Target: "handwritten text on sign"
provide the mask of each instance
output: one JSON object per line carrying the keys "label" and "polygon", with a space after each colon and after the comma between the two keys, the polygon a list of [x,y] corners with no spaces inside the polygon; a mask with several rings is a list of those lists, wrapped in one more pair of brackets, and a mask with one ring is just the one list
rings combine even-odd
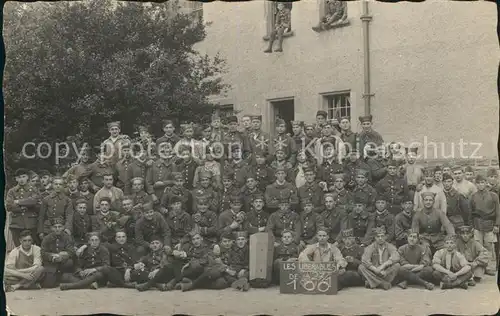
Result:
{"label": "handwritten text on sign", "polygon": [[331,295],[337,293],[337,271],[336,264],[332,262],[324,262],[320,263],[312,262],[282,262],[280,269],[280,293],[289,294],[327,294]]}

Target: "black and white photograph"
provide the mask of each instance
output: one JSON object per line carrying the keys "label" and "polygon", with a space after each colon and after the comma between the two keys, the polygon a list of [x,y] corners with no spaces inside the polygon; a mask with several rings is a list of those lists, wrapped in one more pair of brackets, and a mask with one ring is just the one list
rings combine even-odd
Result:
{"label": "black and white photograph", "polygon": [[320,0],[280,1],[150,1],[85,0],[77,1],[28,2],[6,1],[3,10],[3,39],[5,54],[3,73],[4,131],[3,139],[5,236],[3,287],[8,315],[79,315],[105,313],[124,315],[358,315],[365,314],[422,316],[432,314],[481,315],[496,314],[500,307],[498,282],[500,213],[499,124],[499,40],[497,30],[497,3],[490,1],[403,1],[399,2]]}

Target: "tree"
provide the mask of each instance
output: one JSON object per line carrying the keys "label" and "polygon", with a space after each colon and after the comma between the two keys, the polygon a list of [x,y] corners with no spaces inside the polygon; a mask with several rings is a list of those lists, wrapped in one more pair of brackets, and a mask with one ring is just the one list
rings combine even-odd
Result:
{"label": "tree", "polygon": [[[102,0],[72,2],[19,4],[8,3],[5,7],[5,21],[4,34],[6,49],[6,58],[4,88],[6,121],[5,138],[7,167],[22,165],[29,167],[40,167],[40,161],[18,159],[24,142],[64,142],[68,136],[73,136],[79,143],[86,142],[96,147],[107,137],[106,122],[113,120],[121,120],[123,133],[131,135],[136,124],[149,124],[157,136],[161,131],[161,121],[166,118],[176,118],[180,121],[188,121],[195,117],[201,121],[208,121],[214,105],[208,101],[207,96],[224,93],[228,86],[220,79],[225,70],[225,63],[219,56],[211,57],[198,53],[192,46],[206,37],[204,25],[187,15],[179,13],[177,2],[157,3],[120,3]],[[49,165],[55,163],[51,154]]]}

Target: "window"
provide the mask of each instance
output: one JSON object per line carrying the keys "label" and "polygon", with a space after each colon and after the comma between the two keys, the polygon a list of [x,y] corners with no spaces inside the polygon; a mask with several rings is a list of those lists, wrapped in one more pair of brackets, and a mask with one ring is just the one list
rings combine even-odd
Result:
{"label": "window", "polygon": [[316,32],[320,32],[344,26],[351,24],[348,19],[347,12],[348,6],[346,1],[334,0],[320,0],[319,13],[319,23],[311,28]]}
{"label": "window", "polygon": [[[267,29],[267,34],[262,38],[268,42],[271,33],[274,29],[275,23],[275,18],[278,10],[277,7],[278,1],[269,1],[263,1],[265,6],[265,10]],[[290,18],[290,27],[285,30],[283,37],[289,37],[294,35],[294,32],[292,30],[292,21]],[[291,11],[292,11],[293,3],[291,2],[284,2],[284,7]]]}
{"label": "window", "polygon": [[218,111],[221,118],[222,119],[224,119],[230,116],[235,115],[234,107],[233,104],[225,104],[223,105],[219,105],[217,108]]}
{"label": "window", "polygon": [[339,93],[331,93],[323,95],[323,106],[326,111],[328,115],[328,119],[338,118],[346,116],[351,116],[351,111],[350,92],[343,92]]}

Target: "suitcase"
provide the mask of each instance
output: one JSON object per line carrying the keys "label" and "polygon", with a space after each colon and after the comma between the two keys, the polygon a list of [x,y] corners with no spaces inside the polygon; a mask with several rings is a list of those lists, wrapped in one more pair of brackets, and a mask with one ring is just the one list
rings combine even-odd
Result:
{"label": "suitcase", "polygon": [[271,233],[263,232],[259,232],[261,233],[256,233],[250,236],[250,242],[249,279],[250,281],[259,279],[262,280],[266,280],[267,282],[271,282],[272,278],[273,258],[274,252],[274,237]]}

